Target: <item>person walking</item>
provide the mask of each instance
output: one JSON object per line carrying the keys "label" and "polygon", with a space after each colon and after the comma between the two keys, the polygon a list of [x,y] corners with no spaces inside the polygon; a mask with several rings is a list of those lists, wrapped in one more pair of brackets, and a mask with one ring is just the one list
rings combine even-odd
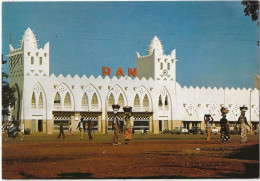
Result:
{"label": "person walking", "polygon": [[60,126],[60,132],[57,138],[57,139],[62,137],[61,136],[62,134],[63,138],[64,140],[65,138],[64,130],[63,127],[63,123],[61,123]]}
{"label": "person walking", "polygon": [[220,131],[221,134],[220,139],[222,143],[228,142],[229,144],[230,142],[230,128],[228,120],[226,118],[226,114],[230,111],[226,108],[222,107],[221,109],[222,115],[223,116],[220,121],[221,130]]}
{"label": "person walking", "polygon": [[113,121],[113,128],[114,132],[113,141],[113,145],[121,145],[120,140],[120,130],[119,119],[117,113],[116,113],[114,118]]}
{"label": "person walking", "polygon": [[127,106],[123,108],[125,112],[126,116],[125,117],[125,125],[124,130],[125,140],[125,144],[129,144],[130,140],[132,140],[132,132],[131,121],[130,119],[133,114],[132,113],[132,107],[127,107]]}
{"label": "person walking", "polygon": [[69,129],[68,136],[73,135],[74,137],[74,134],[72,132],[72,126],[70,121]]}
{"label": "person walking", "polygon": [[83,118],[81,118],[81,120],[78,124],[77,128],[75,129],[79,129],[80,133],[80,140],[83,140],[84,136],[84,127]]}
{"label": "person walking", "polygon": [[239,118],[238,119],[237,124],[236,122],[235,129],[239,123],[240,131],[240,143],[246,143],[248,142],[247,137],[247,125],[250,129],[251,131],[251,128],[247,121],[247,118],[245,117],[245,113],[248,108],[244,106],[242,107],[240,107],[241,114]]}
{"label": "person walking", "polygon": [[204,117],[204,119],[206,126],[207,137],[206,142],[209,143],[210,142],[211,128],[211,124],[213,121],[213,119],[210,114],[205,114]]}
{"label": "person walking", "polygon": [[89,118],[88,122],[88,126],[87,130],[88,132],[89,140],[92,140],[93,139],[92,134],[91,136],[93,125],[93,123]]}

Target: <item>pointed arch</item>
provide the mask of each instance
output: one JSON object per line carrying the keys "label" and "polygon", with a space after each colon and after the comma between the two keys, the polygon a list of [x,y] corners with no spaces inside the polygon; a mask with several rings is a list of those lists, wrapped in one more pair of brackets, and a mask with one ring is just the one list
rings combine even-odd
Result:
{"label": "pointed arch", "polygon": [[110,108],[111,107],[112,109],[112,105],[116,102],[115,101],[113,93],[110,93],[110,95],[108,99],[108,107]]}
{"label": "pointed arch", "polygon": [[82,109],[87,110],[88,110],[89,106],[88,108],[89,104],[88,101],[88,97],[86,93],[87,92],[85,92],[82,97],[82,99],[81,103]]}
{"label": "pointed arch", "polygon": [[150,109],[149,99],[146,93],[143,99],[143,108],[145,111],[149,111]]}
{"label": "pointed arch", "polygon": [[91,109],[93,110],[97,110],[98,108],[98,99],[96,93],[94,93],[91,100]]}
{"label": "pointed arch", "polygon": [[165,110],[168,110],[169,108],[168,101],[168,97],[166,93],[164,105],[165,106]]}
{"label": "pointed arch", "polygon": [[35,91],[36,103],[37,106],[35,106],[39,109],[45,109],[47,103],[46,102],[46,96],[45,92],[43,88],[39,82],[38,82],[34,85],[33,89],[34,93]]}
{"label": "pointed arch", "polygon": [[38,104],[39,109],[43,109],[43,97],[42,92],[40,92],[39,99],[39,106]]}
{"label": "pointed arch", "polygon": [[121,92],[118,98],[118,104],[121,106],[119,107],[124,107],[125,106],[124,101],[124,99],[122,94]]}
{"label": "pointed arch", "polygon": [[[112,111],[111,103],[112,99],[111,101],[110,97],[112,93],[114,97],[114,101],[113,104],[118,104],[120,105],[120,109],[123,109],[124,106],[128,104],[127,97],[123,89],[117,84],[111,88],[107,95],[107,99],[106,99],[108,107],[107,108],[108,111]],[[110,104],[109,102],[110,100]]]}
{"label": "pointed arch", "polygon": [[[74,96],[70,88],[69,88],[64,82],[60,84],[57,88],[57,92],[59,93],[61,100],[63,100],[63,102],[61,102],[61,107],[67,109],[74,109],[74,104],[75,106],[74,102],[75,98],[74,100]],[[66,104],[65,106],[65,99],[66,95],[67,97],[66,101],[68,101],[69,101],[67,93],[68,95],[69,93],[70,100],[70,107],[69,104],[68,102],[66,102]]]}
{"label": "pointed arch", "polygon": [[[84,89],[83,94],[86,93],[86,94],[88,98],[88,105],[89,111],[100,111],[101,109],[101,99],[100,95],[98,91],[92,84],[88,84],[86,88]],[[84,109],[84,107],[81,108]]]}
{"label": "pointed arch", "polygon": [[160,92],[158,103],[159,110],[164,111],[169,111],[171,108],[171,103],[172,105],[171,98],[169,92],[165,86],[163,86]]}
{"label": "pointed arch", "polygon": [[[137,95],[138,94],[140,102],[140,110],[138,111],[152,111],[152,98],[150,94],[150,93],[146,87],[142,85],[143,86],[138,87],[138,89],[136,91]],[[144,105],[145,104],[147,105]]]}
{"label": "pointed arch", "polygon": [[36,103],[35,92],[32,93],[31,102],[31,107],[32,109],[36,109]]}
{"label": "pointed arch", "polygon": [[163,103],[162,105],[162,97],[163,96],[159,95],[159,99],[158,104],[159,107],[162,107]]}
{"label": "pointed arch", "polygon": [[66,109],[70,109],[71,107],[71,98],[69,93],[67,92],[64,99],[64,108]]}
{"label": "pointed arch", "polygon": [[136,94],[134,99],[134,103],[133,110],[138,111],[140,111],[140,99],[138,94]]}
{"label": "pointed arch", "polygon": [[61,97],[59,93],[60,92],[56,92],[54,99],[54,108],[57,109],[61,109]]}

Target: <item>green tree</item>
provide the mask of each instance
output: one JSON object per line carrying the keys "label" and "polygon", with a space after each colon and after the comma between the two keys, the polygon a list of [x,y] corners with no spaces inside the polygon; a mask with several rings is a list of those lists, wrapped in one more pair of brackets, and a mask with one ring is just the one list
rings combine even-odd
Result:
{"label": "green tree", "polygon": [[[244,10],[245,16],[251,16],[252,21],[258,21],[258,26],[259,26],[259,22],[258,20],[259,16],[259,1],[249,0],[244,0],[240,3],[244,6],[245,6]],[[257,43],[258,47],[259,45],[259,40]]]}
{"label": "green tree", "polygon": [[[15,104],[16,99],[14,94],[15,92],[15,88],[13,87],[11,88],[6,80],[8,78],[8,74],[6,74],[2,69],[2,115],[5,116],[9,115],[9,113],[10,113],[8,108],[11,107],[13,107]],[[7,61],[3,59],[3,54],[2,56],[2,66],[7,63]]]}

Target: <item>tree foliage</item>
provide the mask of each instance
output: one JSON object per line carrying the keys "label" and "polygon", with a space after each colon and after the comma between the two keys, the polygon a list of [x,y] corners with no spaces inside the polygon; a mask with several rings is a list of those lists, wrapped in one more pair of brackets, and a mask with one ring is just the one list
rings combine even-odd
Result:
{"label": "tree foliage", "polygon": [[[15,99],[16,101],[15,94],[15,89],[13,86],[12,88],[10,87],[8,82],[4,80],[8,78],[8,74],[2,71],[2,115],[8,115],[9,113],[9,107],[13,107],[15,104]],[[7,61],[3,59],[3,54],[2,56],[2,66],[7,63]]]}
{"label": "tree foliage", "polygon": [[[259,22],[258,20],[259,16],[259,1],[249,0],[244,0],[241,3],[244,7],[245,5],[244,14],[245,12],[245,16],[251,16],[252,21],[258,21],[258,22],[258,26],[259,26]],[[259,46],[259,41],[257,41],[257,45]]]}
{"label": "tree foliage", "polygon": [[245,0],[244,0],[240,3],[244,6],[245,6],[244,12],[245,14],[245,16],[251,16],[252,21],[256,21],[258,20],[259,12],[259,1]]}

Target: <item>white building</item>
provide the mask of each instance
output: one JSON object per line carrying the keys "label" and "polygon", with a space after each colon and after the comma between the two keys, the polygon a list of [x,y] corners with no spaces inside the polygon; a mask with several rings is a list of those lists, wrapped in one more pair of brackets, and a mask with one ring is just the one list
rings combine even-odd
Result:
{"label": "white building", "polygon": [[34,131],[41,131],[51,134],[59,130],[58,124],[62,122],[68,127],[70,121],[75,131],[78,123],[82,116],[85,120],[92,119],[95,123],[95,128],[97,132],[105,133],[111,130],[112,109],[111,104],[119,104],[121,107],[119,113],[120,118],[123,119],[123,112],[122,107],[126,105],[133,107],[132,125],[134,125],[134,129],[147,129],[156,134],[165,129],[171,130],[176,126],[182,126],[190,128],[194,126],[198,126],[204,129],[203,115],[208,113],[213,116],[215,125],[219,127],[219,121],[221,117],[220,108],[224,106],[228,107],[230,111],[227,116],[232,126],[237,120],[240,114],[240,106],[245,105],[249,107],[246,116],[255,129],[258,127],[259,119],[259,91],[256,89],[242,89],[217,88],[181,87],[176,81],[176,50],[173,50],[170,55],[165,55],[160,40],[155,36],[151,42],[148,51],[148,55],[141,56],[136,52],[136,58],[137,78],[132,78],[128,76],[118,78],[116,77],[111,78],[98,76],[97,78],[92,76],[88,77],[75,75],[74,77],[61,75],[57,76],[53,75],[49,75],[49,65],[50,57],[49,42],[42,48],[38,49],[36,37],[29,27],[22,38],[20,49],[15,49],[9,44],[9,63],[10,85],[16,87],[16,95],[17,99],[16,104],[12,111],[12,115],[21,122],[25,124],[25,128],[30,128]]}

